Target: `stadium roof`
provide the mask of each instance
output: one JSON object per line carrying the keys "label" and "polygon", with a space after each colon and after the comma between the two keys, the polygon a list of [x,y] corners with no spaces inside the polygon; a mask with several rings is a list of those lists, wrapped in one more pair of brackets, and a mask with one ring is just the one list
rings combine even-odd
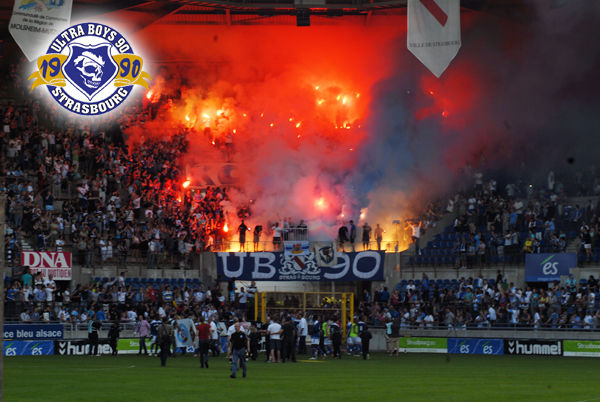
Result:
{"label": "stadium roof", "polygon": [[[74,0],[72,15],[72,23],[82,22],[92,18],[98,22],[127,24],[131,32],[136,32],[152,24],[171,25],[202,25],[219,24],[226,25],[245,24],[287,24],[296,21],[296,17],[300,14],[315,16],[315,23],[325,23],[327,19],[334,23],[361,23],[368,24],[371,16],[398,16],[406,13],[407,0],[212,0],[208,1],[188,0],[163,0],[155,1],[133,0]],[[535,19],[535,6],[542,3],[547,4],[544,0],[461,0],[462,11],[475,11],[522,22],[529,22]],[[4,0],[0,8],[0,40],[13,41],[7,30],[12,11],[12,1]],[[561,6],[564,0],[552,0],[550,6]]]}

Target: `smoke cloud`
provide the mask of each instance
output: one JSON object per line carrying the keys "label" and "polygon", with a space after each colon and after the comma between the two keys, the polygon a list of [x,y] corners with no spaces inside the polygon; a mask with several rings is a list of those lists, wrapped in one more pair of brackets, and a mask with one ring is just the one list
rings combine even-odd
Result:
{"label": "smoke cloud", "polygon": [[[462,167],[468,162],[498,179],[516,177],[540,182],[551,168],[564,182],[574,169],[583,169],[595,156],[593,150],[597,149],[599,65],[600,38],[597,34],[598,8],[568,5],[558,9],[537,9],[532,23],[513,22],[473,11],[461,14],[463,44],[459,54],[439,80],[406,50],[406,18],[388,18],[385,24],[375,19],[372,26],[314,26],[304,29],[287,26],[152,26],[138,33],[137,43],[153,43],[144,53],[156,66],[167,66],[166,79],[154,83],[153,90],[168,94],[184,89],[186,99],[172,111],[167,123],[155,123],[155,132],[164,132],[166,125],[186,124],[192,127],[190,151],[184,162],[193,165],[222,160],[213,142],[224,141],[228,133],[233,133],[232,162],[241,163],[240,183],[230,190],[232,221],[237,207],[251,203],[253,215],[250,225],[274,221],[277,215],[308,220],[310,229],[324,239],[334,237],[342,219],[380,224],[392,234],[392,220],[412,218],[427,200],[455,191]],[[576,158],[573,167],[566,162],[567,156]]]}

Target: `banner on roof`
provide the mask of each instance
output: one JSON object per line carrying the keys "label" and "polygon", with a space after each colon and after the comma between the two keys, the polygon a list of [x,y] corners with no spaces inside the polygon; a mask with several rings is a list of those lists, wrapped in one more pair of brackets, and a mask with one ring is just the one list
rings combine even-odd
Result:
{"label": "banner on roof", "polygon": [[560,281],[562,276],[568,276],[570,272],[570,268],[577,268],[577,255],[574,253],[557,253],[559,254],[544,253],[534,254],[526,254],[526,259],[525,278],[526,282],[552,282],[555,280]]}
{"label": "banner on roof", "polygon": [[385,251],[364,251],[349,253],[337,253],[337,264],[329,267],[322,267],[318,266],[316,254],[312,252],[305,256],[291,256],[281,252],[234,253],[222,252],[217,253],[217,273],[223,275],[224,281],[235,277],[238,280],[273,281],[379,281],[384,279]]}
{"label": "banner on roof", "polygon": [[285,249],[285,254],[288,256],[305,256],[309,255],[309,241],[284,241]]}
{"label": "banner on roof", "polygon": [[460,9],[460,0],[408,0],[408,27],[407,44],[408,50],[416,56],[438,79],[459,51],[461,44]]}
{"label": "banner on roof", "polygon": [[32,275],[41,271],[45,278],[52,274],[55,280],[71,280],[72,276],[72,257],[70,252],[47,252],[25,251],[21,253],[21,265],[30,267]]}
{"label": "banner on roof", "polygon": [[40,56],[46,53],[51,43],[57,35],[69,27],[70,23],[72,4],[72,0],[15,0],[12,14],[9,25],[9,30],[14,39],[30,62],[36,59]]}

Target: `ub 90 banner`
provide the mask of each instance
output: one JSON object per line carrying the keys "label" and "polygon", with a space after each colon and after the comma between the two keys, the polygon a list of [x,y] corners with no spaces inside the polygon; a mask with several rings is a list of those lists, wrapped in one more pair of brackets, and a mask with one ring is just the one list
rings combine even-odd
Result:
{"label": "ub 90 banner", "polygon": [[355,253],[337,253],[337,265],[326,267],[319,267],[314,252],[310,253],[306,256],[290,256],[280,252],[235,253],[221,252],[217,253],[217,273],[223,275],[224,279],[235,278],[239,280],[272,281],[379,281],[384,279],[385,251],[364,251]]}

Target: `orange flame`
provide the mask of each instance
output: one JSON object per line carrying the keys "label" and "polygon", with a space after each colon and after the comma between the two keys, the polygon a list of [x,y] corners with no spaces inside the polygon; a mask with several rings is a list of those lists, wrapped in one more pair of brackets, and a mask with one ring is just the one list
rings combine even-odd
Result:
{"label": "orange flame", "polygon": [[299,122],[296,124],[296,128],[299,128],[301,126],[301,122]]}
{"label": "orange flame", "polygon": [[147,99],[151,99],[153,95],[153,90],[149,90],[151,91],[148,91],[147,96],[146,94]]}
{"label": "orange flame", "polygon": [[188,186],[192,183],[190,182],[192,181],[188,180],[183,183],[183,188],[185,188],[190,187]]}
{"label": "orange flame", "polygon": [[190,119],[188,115],[186,115],[185,118],[187,121],[190,121]]}
{"label": "orange flame", "polygon": [[228,226],[226,223],[223,228],[224,232],[228,232]]}

